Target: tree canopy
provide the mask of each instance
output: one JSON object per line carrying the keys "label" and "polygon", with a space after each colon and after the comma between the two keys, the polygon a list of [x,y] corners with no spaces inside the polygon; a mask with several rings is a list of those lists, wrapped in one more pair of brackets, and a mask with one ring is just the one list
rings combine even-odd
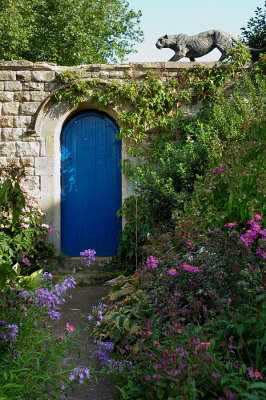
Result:
{"label": "tree canopy", "polygon": [[35,62],[40,61],[54,62],[60,65],[76,65],[86,63],[122,62],[128,53],[134,52],[134,43],[143,41],[143,34],[139,26],[141,11],[136,12],[130,9],[128,3],[124,0],[4,0],[0,0],[0,60],[24,59]]}
{"label": "tree canopy", "polygon": [[[256,48],[263,48],[266,44],[266,12],[262,8],[258,7],[255,11],[255,17],[251,18],[248,22],[246,27],[241,27],[242,34],[244,41],[249,47]],[[254,61],[259,59],[259,53],[252,53],[252,57]],[[265,1],[264,7],[266,7],[266,3]]]}

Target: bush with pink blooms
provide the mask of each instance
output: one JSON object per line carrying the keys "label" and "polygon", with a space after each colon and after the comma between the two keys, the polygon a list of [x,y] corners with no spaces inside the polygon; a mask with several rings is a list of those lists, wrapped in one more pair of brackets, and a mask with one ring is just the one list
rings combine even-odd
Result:
{"label": "bush with pink blooms", "polygon": [[55,247],[45,241],[47,233],[51,232],[52,228],[48,225],[42,222],[44,215],[37,203],[27,192],[27,191],[21,184],[24,174],[23,169],[12,167],[0,170],[0,267],[1,271],[0,276],[0,288],[4,285],[7,278],[14,278],[13,265],[19,265],[22,275],[26,275],[41,268],[47,269],[51,260],[55,254]]}

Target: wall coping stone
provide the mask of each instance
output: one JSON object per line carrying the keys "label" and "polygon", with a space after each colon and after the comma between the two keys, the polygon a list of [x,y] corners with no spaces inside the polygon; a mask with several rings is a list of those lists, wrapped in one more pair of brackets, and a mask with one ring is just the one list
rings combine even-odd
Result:
{"label": "wall coping stone", "polygon": [[34,63],[30,61],[22,60],[14,60],[10,61],[0,61],[0,70],[7,70],[20,71],[24,70],[43,71],[54,71],[60,73],[66,70],[75,71],[94,72],[107,70],[108,71],[112,70],[117,71],[134,69],[139,70],[173,70],[188,69],[192,68],[196,65],[201,65],[206,67],[211,68],[220,64],[220,63],[216,61],[214,62],[210,61],[204,62],[168,62],[170,61],[162,62],[133,62],[121,64],[92,64],[72,66],[59,66],[53,63],[42,62],[38,62]]}

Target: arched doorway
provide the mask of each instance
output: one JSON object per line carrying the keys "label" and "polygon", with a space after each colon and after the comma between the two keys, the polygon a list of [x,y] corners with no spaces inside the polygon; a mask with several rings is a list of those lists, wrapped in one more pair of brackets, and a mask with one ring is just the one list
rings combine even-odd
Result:
{"label": "arched doorway", "polygon": [[122,197],[121,170],[120,166],[121,156],[121,141],[116,138],[119,128],[113,119],[106,113],[93,110],[87,110],[79,113],[70,118],[63,127],[61,137],[61,250],[69,256],[79,256],[80,252],[88,248],[95,249],[98,256],[110,256],[115,254],[118,243],[118,236],[121,230],[121,219],[116,217],[117,210],[121,207]]}

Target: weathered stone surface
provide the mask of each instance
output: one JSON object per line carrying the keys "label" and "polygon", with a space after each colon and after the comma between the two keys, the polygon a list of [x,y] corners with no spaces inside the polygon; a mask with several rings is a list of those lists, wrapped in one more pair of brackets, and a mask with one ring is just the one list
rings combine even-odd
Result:
{"label": "weathered stone surface", "polygon": [[12,156],[14,157],[10,157],[10,156],[6,158],[6,160],[7,166],[11,166],[11,165],[15,167],[20,167],[21,165],[20,166],[20,162],[19,158]]}
{"label": "weathered stone surface", "polygon": [[31,79],[31,75],[30,71],[17,71],[16,74],[16,79],[22,81],[30,81]]}
{"label": "weathered stone surface", "polygon": [[30,167],[34,167],[35,165],[35,158],[31,157],[21,157],[20,160],[21,165],[27,167],[25,166]]}
{"label": "weathered stone surface", "polygon": [[27,187],[30,190],[34,190],[36,188],[40,189],[39,188],[40,180],[39,176],[29,176],[31,177],[27,177],[22,180],[22,185]]}
{"label": "weathered stone surface", "polygon": [[0,80],[3,81],[7,81],[16,80],[16,75],[15,71],[0,71]]}
{"label": "weathered stone surface", "polygon": [[39,102],[25,102],[20,105],[20,114],[23,115],[34,115],[38,108],[40,104]]}
{"label": "weathered stone surface", "polygon": [[35,162],[36,174],[36,175],[40,175],[42,176],[47,175],[47,176],[55,174],[54,173],[54,157],[53,157],[49,156],[51,157],[46,157],[36,158]]}
{"label": "weathered stone surface", "polygon": [[0,82],[0,91],[4,91],[4,82]]}
{"label": "weathered stone surface", "polygon": [[32,167],[25,167],[25,172],[27,176],[31,176],[35,175],[35,169]]}
{"label": "weathered stone surface", "polygon": [[17,117],[14,117],[13,124],[14,127],[17,128],[24,127],[28,127],[31,122],[31,117],[29,116],[21,116]]}
{"label": "weathered stone surface", "polygon": [[13,156],[17,155],[16,154],[16,143],[14,142],[1,142],[0,145],[0,157]]}
{"label": "weathered stone surface", "polygon": [[12,127],[13,125],[13,117],[7,116],[1,116],[0,119],[0,127],[4,128],[5,127]]}
{"label": "weathered stone surface", "polygon": [[3,103],[2,106],[2,115],[18,115],[19,105],[19,103],[17,102],[9,102],[7,103]]}
{"label": "weathered stone surface", "polygon": [[22,91],[20,92],[15,92],[14,95],[14,100],[17,101],[21,102],[30,101],[30,92],[28,91]]}
{"label": "weathered stone surface", "polygon": [[41,82],[48,82],[54,79],[55,77],[55,72],[53,71],[35,71],[33,72],[32,73],[32,81]]}
{"label": "weathered stone surface", "polygon": [[12,92],[0,92],[0,102],[2,102],[13,101],[14,97],[14,93]]}
{"label": "weathered stone surface", "polygon": [[15,141],[22,137],[25,130],[25,128],[2,128],[2,141]]}
{"label": "weathered stone surface", "polygon": [[44,83],[36,82],[25,82],[23,85],[23,90],[41,91],[45,90],[44,89]]}
{"label": "weathered stone surface", "polygon": [[29,97],[29,101],[36,102],[42,102],[48,95],[48,93],[42,92],[27,92],[25,93],[29,93],[30,99]]}
{"label": "weathered stone surface", "polygon": [[39,156],[40,148],[40,144],[37,142],[26,142],[18,141],[16,144],[17,148],[17,152],[18,156],[22,157],[29,156],[35,157]]}
{"label": "weathered stone surface", "polygon": [[5,84],[5,90],[8,91],[18,91],[22,90],[22,83],[18,81],[6,81]]}
{"label": "weathered stone surface", "polygon": [[0,157],[0,167],[6,167],[7,165],[7,158],[5,157]]}

